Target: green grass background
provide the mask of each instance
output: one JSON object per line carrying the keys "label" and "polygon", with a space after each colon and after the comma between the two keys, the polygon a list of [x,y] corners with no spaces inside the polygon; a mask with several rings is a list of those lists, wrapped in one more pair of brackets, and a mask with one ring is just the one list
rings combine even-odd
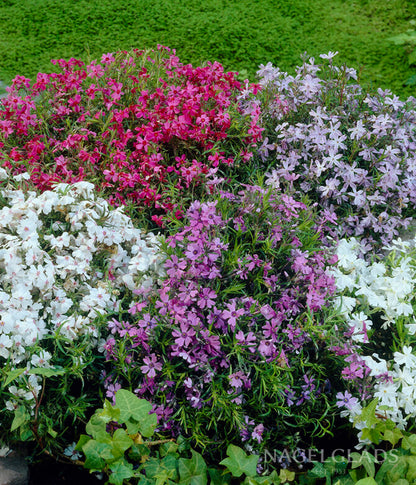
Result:
{"label": "green grass background", "polygon": [[196,65],[207,60],[221,62],[227,70],[236,70],[253,80],[258,64],[270,62],[291,73],[300,62],[300,55],[305,51],[314,56],[330,51],[339,51],[338,62],[357,68],[363,67],[362,82],[373,87],[389,88],[402,97],[416,94],[416,86],[404,86],[404,82],[416,72],[416,68],[408,65],[408,57],[405,49],[390,42],[388,38],[412,28],[410,21],[416,20],[416,0],[4,0],[0,0],[0,80],[8,84],[17,73],[33,79],[38,71],[49,72],[54,70],[50,58],[80,57],[84,60],[98,58],[104,53],[133,48],[153,47],[158,43],[174,48],[183,62],[190,62]]}

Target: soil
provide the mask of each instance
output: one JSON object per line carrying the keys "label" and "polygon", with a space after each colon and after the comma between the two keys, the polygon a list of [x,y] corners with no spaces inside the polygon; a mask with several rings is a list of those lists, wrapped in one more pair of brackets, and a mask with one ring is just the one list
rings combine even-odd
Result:
{"label": "soil", "polygon": [[87,470],[82,469],[76,466],[64,465],[54,462],[43,463],[30,466],[30,474],[29,485],[103,485],[104,481],[97,478],[94,474],[90,474]]}

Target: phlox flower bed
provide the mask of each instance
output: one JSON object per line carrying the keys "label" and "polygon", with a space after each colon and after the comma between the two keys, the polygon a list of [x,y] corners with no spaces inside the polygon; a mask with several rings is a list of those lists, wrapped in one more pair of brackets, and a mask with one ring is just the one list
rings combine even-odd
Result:
{"label": "phlox flower bed", "polygon": [[258,111],[252,109],[249,116],[240,110],[235,100],[240,84],[236,79],[236,73],[226,73],[219,63],[209,63],[203,67],[182,64],[173,50],[161,46],[157,51],[138,51],[102,55],[101,63],[94,61],[88,64],[76,59],[52,61],[62,70],[56,74],[39,73],[35,82],[20,76],[16,77],[0,109],[0,164],[16,173],[28,170],[33,184],[40,190],[49,189],[58,182],[71,183],[89,179],[114,205],[133,203],[135,214],[143,214],[142,220],[149,224],[149,218],[161,226],[160,216],[167,211],[175,211],[179,217],[185,202],[194,188],[202,183],[209,171],[222,164],[232,164],[241,159],[247,160],[251,157],[250,146],[261,138],[261,130],[258,124]]}
{"label": "phlox flower bed", "polygon": [[[38,450],[69,461],[103,446],[96,461],[86,458],[90,470],[106,469],[105,459],[112,459],[111,481],[122,484],[121,474],[135,475],[132,463],[116,462],[131,445],[130,459],[138,461],[141,440],[156,431],[157,443],[187,451],[192,445],[213,465],[233,443],[258,456],[267,450],[300,452],[334,433],[334,423],[347,416],[345,426],[367,444],[362,410],[375,398],[373,409],[393,426],[406,430],[415,414],[414,305],[415,255],[407,244],[393,238],[411,221],[416,194],[413,163],[415,158],[414,99],[403,102],[385,91],[372,96],[361,92],[354,70],[333,66],[334,53],[325,54],[326,68],[308,59],[293,78],[268,64],[260,68],[260,85],[237,82],[235,73],[225,73],[217,62],[196,68],[180,63],[174,52],[160,46],[157,50],[103,55],[101,62],[56,61],[62,71],[57,74],[39,74],[35,82],[17,76],[0,108],[0,354],[3,377],[0,392],[3,441],[35,441]],[[117,423],[117,413],[125,414],[126,422]],[[143,436],[128,430],[145,428]],[[129,409],[132,401],[141,411]],[[375,257],[385,251],[384,261]]]}
{"label": "phlox flower bed", "polygon": [[108,336],[107,315],[120,312],[128,294],[140,284],[151,286],[163,272],[158,258],[159,242],[153,234],[143,234],[119,208],[113,211],[106,201],[95,196],[92,183],[80,182],[70,185],[61,183],[52,191],[46,191],[40,195],[32,191],[17,190],[10,184],[0,190],[0,315],[0,356],[3,376],[1,397],[3,432],[11,425],[11,431],[17,429],[21,440],[36,440],[45,447],[50,439],[58,450],[63,444],[56,437],[72,423],[73,430],[68,433],[76,439],[77,426],[89,408],[99,403],[100,355],[98,348],[101,335]]}
{"label": "phlox flower bed", "polygon": [[[265,447],[310,443],[311,437],[325,434],[333,418],[334,404],[331,400],[331,387],[340,378],[341,362],[328,350],[331,322],[327,318],[329,300],[335,292],[334,278],[326,271],[336,260],[324,244],[327,220],[319,217],[304,205],[287,196],[256,186],[245,185],[236,193],[221,191],[217,201],[203,203],[196,201],[191,204],[183,221],[162,246],[167,258],[164,267],[166,274],[160,288],[144,289],[132,309],[134,319],[111,321],[112,334],[104,346],[109,367],[106,383],[108,398],[121,387],[131,386],[137,394],[150,400],[159,419],[160,431],[176,436],[180,433],[218,457],[218,447],[228,442],[247,442],[251,449],[259,451]],[[294,427],[300,427],[304,430],[287,438]]]}
{"label": "phlox flower bed", "polygon": [[[385,244],[398,236],[400,228],[407,227],[413,217],[416,198],[415,134],[416,106],[414,97],[402,101],[390,92],[380,90],[375,94],[365,93],[357,81],[358,72],[345,66],[334,66],[333,59],[336,53],[331,53],[320,56],[325,64],[316,63],[314,58],[305,58],[304,63],[298,68],[295,76],[291,76],[268,63],[258,71],[259,83],[262,87],[256,99],[261,109],[261,115],[266,128],[261,154],[267,184],[287,190],[300,196],[306,194],[323,207],[336,213],[339,220],[338,228],[340,235],[360,237],[376,251],[380,249],[380,241]],[[245,99],[251,99],[248,91]]]}

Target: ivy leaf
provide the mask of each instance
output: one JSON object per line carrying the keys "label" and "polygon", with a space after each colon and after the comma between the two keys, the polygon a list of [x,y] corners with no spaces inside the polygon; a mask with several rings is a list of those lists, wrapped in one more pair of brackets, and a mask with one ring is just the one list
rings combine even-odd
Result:
{"label": "ivy leaf", "polygon": [[207,476],[207,468],[206,464],[201,455],[193,450],[191,450],[192,454],[192,459],[185,459],[183,458],[179,459],[179,465],[180,483],[184,485],[205,485],[208,483]]}
{"label": "ivy leaf", "polygon": [[79,439],[76,445],[75,450],[80,451],[82,451],[83,446],[89,441],[91,440],[91,437],[87,435],[82,434]]}
{"label": "ivy leaf", "polygon": [[210,479],[210,484],[213,485],[229,485],[231,482],[231,475],[228,471],[214,468],[210,468],[209,467],[208,472]]}
{"label": "ivy leaf", "polygon": [[227,453],[228,457],[219,463],[227,467],[234,477],[240,477],[243,473],[250,477],[256,476],[257,472],[257,464],[260,457],[255,455],[249,456],[240,448],[232,444],[227,447]]}
{"label": "ivy leaf", "polygon": [[143,399],[139,399],[136,395],[126,390],[121,389],[116,392],[116,407],[120,409],[120,415],[119,422],[126,424],[129,434],[135,434],[139,431],[145,437],[151,437],[157,425],[157,418],[156,414],[149,414],[153,406],[147,401]]}
{"label": "ivy leaf", "polygon": [[116,485],[123,485],[124,479],[128,479],[134,476],[133,465],[125,460],[123,459],[111,465],[110,469],[112,473],[109,477],[109,483]]}
{"label": "ivy leaf", "polygon": [[146,475],[149,479],[155,479],[157,483],[166,483],[170,479],[176,482],[178,478],[177,467],[177,461],[173,455],[168,455],[160,460],[161,459],[152,458],[147,461],[144,468]]}
{"label": "ivy leaf", "polygon": [[82,449],[86,459],[84,467],[93,471],[100,471],[104,469],[106,465],[106,460],[100,455],[109,448],[109,445],[104,443],[100,443],[95,440],[91,440],[85,444]]}
{"label": "ivy leaf", "polygon": [[408,480],[412,483],[416,482],[415,481],[416,475],[416,456],[408,456],[407,459],[408,466],[408,470],[406,476],[407,480]]}
{"label": "ivy leaf", "polygon": [[120,411],[121,410],[116,407],[112,406],[112,404],[106,399],[105,398],[103,409],[95,413],[102,418],[106,423],[111,422],[111,421],[118,422],[120,417]]}
{"label": "ivy leaf", "polygon": [[402,448],[406,450],[410,450],[412,454],[416,454],[416,434],[410,434],[409,436],[405,436],[402,441],[402,445],[401,443]]}
{"label": "ivy leaf", "polygon": [[357,481],[355,485],[380,485],[371,477],[366,477],[368,478],[364,478]]}
{"label": "ivy leaf", "polygon": [[377,461],[375,457],[367,451],[363,451],[362,455],[356,452],[351,453],[352,462],[351,467],[353,469],[358,467],[363,466],[370,477],[374,477],[375,473],[375,467],[374,463]]}
{"label": "ivy leaf", "polygon": [[108,443],[112,440],[110,436],[106,430],[106,423],[98,414],[94,414],[89,421],[86,426],[86,432],[90,435],[96,440],[103,443]]}
{"label": "ivy leaf", "polygon": [[394,447],[398,442],[403,436],[402,432],[397,428],[395,428],[391,430],[388,429],[384,432],[383,437],[384,440],[390,442]]}
{"label": "ivy leaf", "polygon": [[378,401],[377,397],[371,401],[369,405],[364,408],[363,409],[359,418],[360,421],[365,421],[368,428],[370,428],[378,423],[379,421],[375,414]]}
{"label": "ivy leaf", "polygon": [[113,452],[114,456],[123,456],[125,451],[133,445],[133,441],[124,429],[119,428],[115,432],[112,438]]}

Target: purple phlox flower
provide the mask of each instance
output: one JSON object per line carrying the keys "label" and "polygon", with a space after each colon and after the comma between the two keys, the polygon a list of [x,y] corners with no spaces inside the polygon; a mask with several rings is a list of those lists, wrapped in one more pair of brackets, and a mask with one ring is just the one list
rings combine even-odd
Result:
{"label": "purple phlox flower", "polygon": [[313,376],[310,377],[305,374],[303,377],[306,384],[302,385],[302,389],[307,389],[314,390],[316,387],[314,383],[315,379]]}
{"label": "purple phlox flower", "polygon": [[280,328],[281,323],[278,318],[273,318],[273,319],[265,323],[265,324],[262,328],[262,332],[264,337],[267,338],[271,338],[274,343],[277,339],[277,335],[279,327]]}
{"label": "purple phlox flower", "polygon": [[389,384],[393,384],[393,376],[388,372],[386,372],[375,376],[378,382],[378,383]]}
{"label": "purple phlox flower", "polygon": [[238,371],[234,373],[229,375],[230,385],[235,388],[239,389],[243,386],[243,382],[247,379],[247,377],[242,371]]}
{"label": "purple phlox flower", "polygon": [[202,247],[200,243],[189,243],[186,250],[185,255],[189,260],[194,261],[198,259],[200,257],[204,250],[203,245]]}
{"label": "purple phlox flower", "polygon": [[121,323],[117,321],[117,320],[113,318],[108,324],[108,327],[113,335],[116,334],[121,326]]}
{"label": "purple phlox flower", "polygon": [[151,330],[155,327],[157,323],[155,318],[150,315],[150,313],[145,313],[147,314],[142,315],[142,317],[138,322],[138,326],[143,329],[146,330]]}
{"label": "purple phlox flower", "polygon": [[270,320],[271,318],[276,317],[276,312],[269,306],[271,305],[265,304],[267,305],[263,305],[260,309],[260,313],[267,319],[265,320]]}
{"label": "purple phlox flower", "polygon": [[265,357],[268,357],[273,356],[276,350],[272,340],[261,340],[258,347],[258,350],[261,355]]}
{"label": "purple phlox flower", "polygon": [[121,389],[122,386],[118,383],[112,383],[114,384],[109,384],[106,390],[106,395],[110,400],[111,398],[114,405],[115,403],[115,395],[118,390]]}
{"label": "purple phlox flower", "polygon": [[221,342],[219,336],[214,334],[210,335],[208,330],[201,330],[201,340],[203,344],[203,349],[206,354],[211,356],[217,356],[221,354]]}
{"label": "purple phlox flower", "polygon": [[156,371],[161,371],[162,369],[162,364],[157,360],[156,355],[153,353],[148,356],[144,357],[143,361],[145,365],[141,366],[141,371],[150,378],[154,378],[156,375]]}
{"label": "purple phlox flower", "polygon": [[[128,312],[133,315],[134,315],[137,313],[143,311],[141,310],[147,306],[147,303],[143,302],[136,302],[129,308]],[[133,291],[134,293],[134,290]]]}
{"label": "purple phlox flower", "polygon": [[106,352],[106,359],[108,360],[112,357],[114,357],[114,348],[116,345],[116,340],[113,338],[109,338],[105,343],[103,346],[103,348]]}
{"label": "purple phlox flower", "polygon": [[262,435],[264,431],[264,425],[262,424],[258,424],[253,430],[251,434],[251,438],[254,439],[256,439],[258,443],[261,443],[262,439]]}
{"label": "purple phlox flower", "polygon": [[180,347],[187,347],[193,342],[195,335],[195,330],[183,321],[180,325],[180,329],[175,329],[172,331],[172,335],[175,339],[175,343]]}
{"label": "purple phlox flower", "polygon": [[214,290],[213,290],[209,288],[204,288],[199,292],[197,304],[201,309],[214,307],[215,303],[215,298],[217,298],[217,295]]}
{"label": "purple phlox flower", "polygon": [[178,297],[179,299],[183,304],[188,305],[192,302],[197,300],[198,294],[198,290],[197,285],[193,281],[189,281],[187,285],[183,284],[179,287],[180,294],[179,292]]}
{"label": "purple phlox flower", "polygon": [[236,307],[236,301],[232,299],[231,303],[227,303],[227,310],[222,311],[222,316],[227,322],[232,331],[234,331],[237,321],[238,318],[245,313],[245,309],[241,308],[237,310]]}
{"label": "purple phlox flower", "polygon": [[338,400],[335,404],[339,407],[345,406],[346,408],[351,410],[352,408],[358,404],[358,399],[354,397],[347,391],[345,391],[344,394],[340,392],[336,393],[336,397]]}
{"label": "purple phlox flower", "polygon": [[207,320],[208,324],[213,324],[215,328],[225,333],[227,330],[227,325],[223,317],[223,311],[222,311],[215,307],[213,307],[211,313],[208,315]]}
{"label": "purple phlox flower", "polygon": [[187,263],[184,259],[180,259],[175,255],[173,255],[167,260],[166,261],[164,266],[166,270],[166,273],[172,278],[179,278],[184,274],[183,270],[187,267]]}
{"label": "purple phlox flower", "polygon": [[262,144],[258,150],[258,154],[259,154],[263,162],[268,158],[269,154],[269,150],[271,150],[275,149],[275,144],[269,144],[269,140],[268,137],[265,137]]}
{"label": "purple phlox flower", "polygon": [[238,216],[233,219],[234,227],[235,230],[245,232],[247,229],[244,219],[242,216]]}
{"label": "purple phlox flower", "polygon": [[246,345],[251,353],[255,352],[256,341],[257,339],[253,332],[249,331],[246,336],[241,330],[237,332],[236,337],[237,342],[241,345]]}
{"label": "purple phlox flower", "polygon": [[249,416],[245,415],[247,416],[244,416],[245,425],[243,425],[240,429],[240,435],[242,439],[242,441],[247,441],[250,437],[251,434],[249,430],[249,426],[253,426],[255,423],[254,421],[249,418]]}
{"label": "purple phlox flower", "polygon": [[292,256],[294,256],[294,260],[292,266],[293,270],[297,272],[301,272],[302,274],[307,275],[311,274],[312,270],[312,268],[308,265],[310,264],[308,260],[308,253],[306,252],[302,252],[299,250],[293,250],[292,252]]}
{"label": "purple phlox flower", "polygon": [[292,406],[294,403],[294,401],[293,401],[296,397],[295,392],[292,390],[288,389],[285,389],[284,393],[286,394],[286,402],[288,406]]}
{"label": "purple phlox flower", "polygon": [[349,367],[344,368],[342,372],[342,375],[344,379],[351,380],[364,377],[364,371],[363,367],[356,362],[352,362],[349,366]]}
{"label": "purple phlox flower", "polygon": [[202,205],[201,210],[201,220],[205,226],[222,226],[224,223],[221,216],[216,213],[216,209],[217,201],[213,202],[209,202]]}
{"label": "purple phlox flower", "polygon": [[183,383],[185,388],[186,399],[190,402],[191,406],[195,408],[201,408],[202,406],[201,393],[193,383],[192,379],[190,378],[186,378]]}

